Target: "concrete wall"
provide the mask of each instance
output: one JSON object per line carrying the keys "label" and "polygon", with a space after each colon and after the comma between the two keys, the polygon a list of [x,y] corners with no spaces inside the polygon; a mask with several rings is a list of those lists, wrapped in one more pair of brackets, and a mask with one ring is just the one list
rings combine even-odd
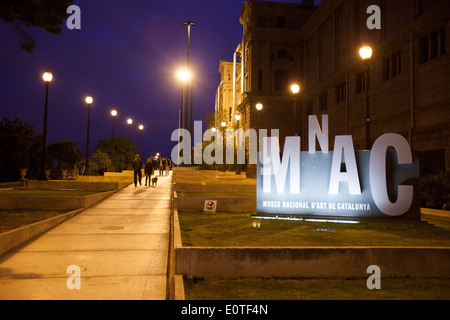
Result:
{"label": "concrete wall", "polygon": [[372,248],[354,247],[318,248],[314,247],[302,248],[206,248],[193,247],[176,248],[176,273],[185,275],[189,277],[200,277],[209,279],[268,278],[278,277],[283,278],[368,278],[367,269],[370,265],[376,265],[380,267],[382,277],[444,278],[450,278],[450,248],[396,248],[382,247]]}
{"label": "concrete wall", "polygon": [[99,192],[117,190],[122,188],[130,184],[126,182],[91,182],[85,181],[63,180],[37,181],[35,180],[27,180],[25,183],[25,189],[42,190],[79,190]]}
{"label": "concrete wall", "polygon": [[370,265],[376,265],[380,267],[382,277],[444,278],[450,278],[450,248],[406,247],[295,247],[226,247],[183,247],[179,223],[178,210],[174,209],[174,220],[175,274],[209,279],[266,278],[368,278],[367,269]]}
{"label": "concrete wall", "polygon": [[0,234],[0,256],[4,253],[36,236],[37,236],[49,230],[76,215],[82,211],[81,209],[73,211],[52,218],[41,221],[19,228],[6,232]]}
{"label": "concrete wall", "polygon": [[72,210],[82,208],[87,208],[96,203],[108,197],[117,191],[108,191],[86,196],[76,196],[72,197],[68,196],[34,197],[0,197],[0,208],[5,209],[35,209]]}

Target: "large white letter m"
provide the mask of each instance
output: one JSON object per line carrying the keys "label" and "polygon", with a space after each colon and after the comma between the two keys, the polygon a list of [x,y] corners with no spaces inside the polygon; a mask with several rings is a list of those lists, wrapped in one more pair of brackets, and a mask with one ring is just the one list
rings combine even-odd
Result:
{"label": "large white letter m", "polygon": [[272,176],[274,176],[277,193],[284,193],[288,171],[289,171],[289,179],[290,193],[300,193],[300,137],[286,137],[282,160],[280,159],[279,148],[279,142],[278,137],[265,137],[263,140],[262,174],[263,178],[263,193],[272,193]]}

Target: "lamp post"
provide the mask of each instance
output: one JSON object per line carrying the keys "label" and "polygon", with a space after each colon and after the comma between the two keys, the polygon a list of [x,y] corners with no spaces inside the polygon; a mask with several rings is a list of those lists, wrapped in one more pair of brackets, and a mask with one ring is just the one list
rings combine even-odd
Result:
{"label": "lamp post", "polygon": [[47,180],[48,178],[45,171],[46,161],[46,152],[47,130],[47,126],[48,104],[48,99],[49,85],[53,78],[53,77],[49,70],[43,74],[43,79],[46,85],[45,103],[44,118],[43,138],[42,149],[43,147],[42,152],[40,180]]}
{"label": "lamp post", "polygon": [[225,129],[227,125],[228,124],[224,121],[221,122],[222,132],[222,136],[223,156],[222,172],[224,172],[226,171],[225,164],[225,133]]}
{"label": "lamp post", "polygon": [[140,138],[140,157],[142,160],[142,132],[144,128],[145,127],[141,124],[140,126],[139,124]]}
{"label": "lamp post", "polygon": [[370,149],[370,113],[369,96],[370,80],[370,76],[368,62],[372,55],[372,48],[369,46],[362,46],[359,51],[360,56],[363,62],[365,89],[366,93],[365,102],[365,149],[368,150]]}
{"label": "lamp post", "polygon": [[[187,111],[183,109],[187,108],[187,105],[185,108],[184,103],[184,93],[185,83],[187,89],[187,84],[191,79],[192,75],[188,69],[182,69],[177,72],[177,77],[181,82],[182,85],[181,90],[181,107],[179,113],[179,129],[184,129],[184,128],[188,129],[187,119],[185,123],[184,120],[184,115]],[[178,148],[177,165],[180,165],[180,138],[181,136],[179,131],[178,140]],[[183,138],[183,146],[185,142]],[[184,151],[184,148],[181,149]]]}
{"label": "lamp post", "polygon": [[237,159],[238,148],[239,144],[239,125],[240,115],[238,114],[235,115],[236,125],[236,162],[235,166],[236,170],[236,175],[240,175],[241,174]]}
{"label": "lamp post", "polygon": [[260,118],[261,112],[263,108],[263,104],[260,102],[259,101],[256,105],[257,112],[258,116],[258,133],[257,131],[258,139],[258,145],[257,149],[260,150]]}
{"label": "lamp post", "polygon": [[183,122],[184,118],[185,111],[184,104],[184,92],[185,84],[190,80],[192,76],[189,70],[187,69],[182,69],[177,71],[177,78],[181,81],[182,85],[181,96],[181,109],[179,123],[179,127],[182,128],[188,128],[187,122]]}
{"label": "lamp post", "polygon": [[115,137],[115,120],[118,113],[116,109],[113,109],[111,112],[111,114],[113,118],[113,134],[112,136],[114,140]]}
{"label": "lamp post", "polygon": [[129,127],[129,143],[131,147],[131,126],[133,122],[133,121],[130,117],[127,121],[127,123]]}
{"label": "lamp post", "polygon": [[298,136],[297,127],[296,110],[296,102],[297,94],[298,94],[300,90],[300,86],[296,83],[293,83],[290,88],[294,98],[294,118],[293,116],[294,122],[294,132],[295,136]]}
{"label": "lamp post", "polygon": [[88,107],[88,111],[87,130],[87,134],[86,151],[85,170],[86,174],[88,172],[89,164],[89,144],[90,126],[90,112],[91,104],[93,103],[93,99],[90,95],[85,98],[85,102],[87,103]]}
{"label": "lamp post", "polygon": [[[186,85],[186,93],[185,114],[185,123],[186,129],[188,129],[189,131],[189,123],[191,124],[191,128],[190,129],[192,132],[192,125],[193,93],[193,87],[192,83],[190,83],[191,89],[191,105],[190,118],[191,120],[189,122],[188,113],[188,109],[189,87],[190,86]],[[190,71],[190,43],[191,27],[195,26],[195,23],[190,20],[187,21],[182,24],[188,28],[188,35],[187,58],[187,62],[186,69]],[[191,138],[191,143],[192,141],[192,136]]]}

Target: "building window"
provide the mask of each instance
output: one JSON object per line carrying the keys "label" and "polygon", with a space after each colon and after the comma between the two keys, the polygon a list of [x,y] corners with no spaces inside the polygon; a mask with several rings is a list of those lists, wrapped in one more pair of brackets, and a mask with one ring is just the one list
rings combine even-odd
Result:
{"label": "building window", "polygon": [[445,27],[441,27],[439,30],[439,38],[440,52],[439,50],[440,55],[444,55],[446,51],[445,42]]}
{"label": "building window", "polygon": [[285,91],[288,89],[289,81],[289,71],[287,70],[281,69],[277,69],[279,70],[275,70],[275,80],[274,89],[277,91]]}
{"label": "building window", "polygon": [[278,50],[277,53],[277,59],[286,58],[286,59],[288,58],[288,54],[286,50]]}
{"label": "building window", "polygon": [[276,28],[285,28],[285,18],[282,16],[278,16],[276,19]]}
{"label": "building window", "polygon": [[428,42],[428,37],[425,37],[421,38],[419,42],[421,43],[419,44],[420,50],[420,62],[423,63],[427,62],[429,60],[428,51],[429,53]]}
{"label": "building window", "polygon": [[439,42],[438,39],[438,32],[432,32],[429,37],[430,39],[430,59],[433,59],[437,57],[438,55]]}
{"label": "building window", "polygon": [[392,55],[388,57],[383,58],[382,63],[382,73],[383,81],[389,80],[390,79],[396,76],[401,74],[401,67],[402,63],[401,58],[401,53],[399,50],[397,53]]}
{"label": "building window", "polygon": [[345,81],[335,87],[335,90],[336,104],[340,103],[346,100],[346,83]]}
{"label": "building window", "polygon": [[263,70],[261,69],[259,69],[258,76],[258,87],[259,91],[262,91],[263,89]]}
{"label": "building window", "polygon": [[419,39],[419,63],[422,64],[437,57],[446,53],[445,42],[445,27],[442,27],[435,31],[432,32],[428,35]]}
{"label": "building window", "polygon": [[321,113],[322,112],[326,110],[327,110],[328,107],[327,102],[328,98],[328,94],[327,93],[323,93],[325,94],[320,95],[319,100],[320,106],[319,104],[320,108]]}

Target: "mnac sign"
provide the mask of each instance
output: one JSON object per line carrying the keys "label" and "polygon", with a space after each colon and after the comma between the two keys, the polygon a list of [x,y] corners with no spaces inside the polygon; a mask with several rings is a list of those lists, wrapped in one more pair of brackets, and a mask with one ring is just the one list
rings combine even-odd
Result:
{"label": "mnac sign", "polygon": [[[309,151],[300,151],[301,137],[286,137],[283,151],[280,153],[278,137],[263,138],[263,151],[259,152],[257,170],[257,214],[277,215],[361,218],[399,218],[411,220],[420,220],[419,182],[419,167],[418,160],[413,158],[409,144],[403,136],[391,133],[380,136],[374,143],[371,151],[354,151],[352,135],[335,136],[333,152],[328,149],[328,116],[323,114],[321,126],[316,116],[309,116]],[[316,151],[316,141],[318,141],[321,151]]]}

